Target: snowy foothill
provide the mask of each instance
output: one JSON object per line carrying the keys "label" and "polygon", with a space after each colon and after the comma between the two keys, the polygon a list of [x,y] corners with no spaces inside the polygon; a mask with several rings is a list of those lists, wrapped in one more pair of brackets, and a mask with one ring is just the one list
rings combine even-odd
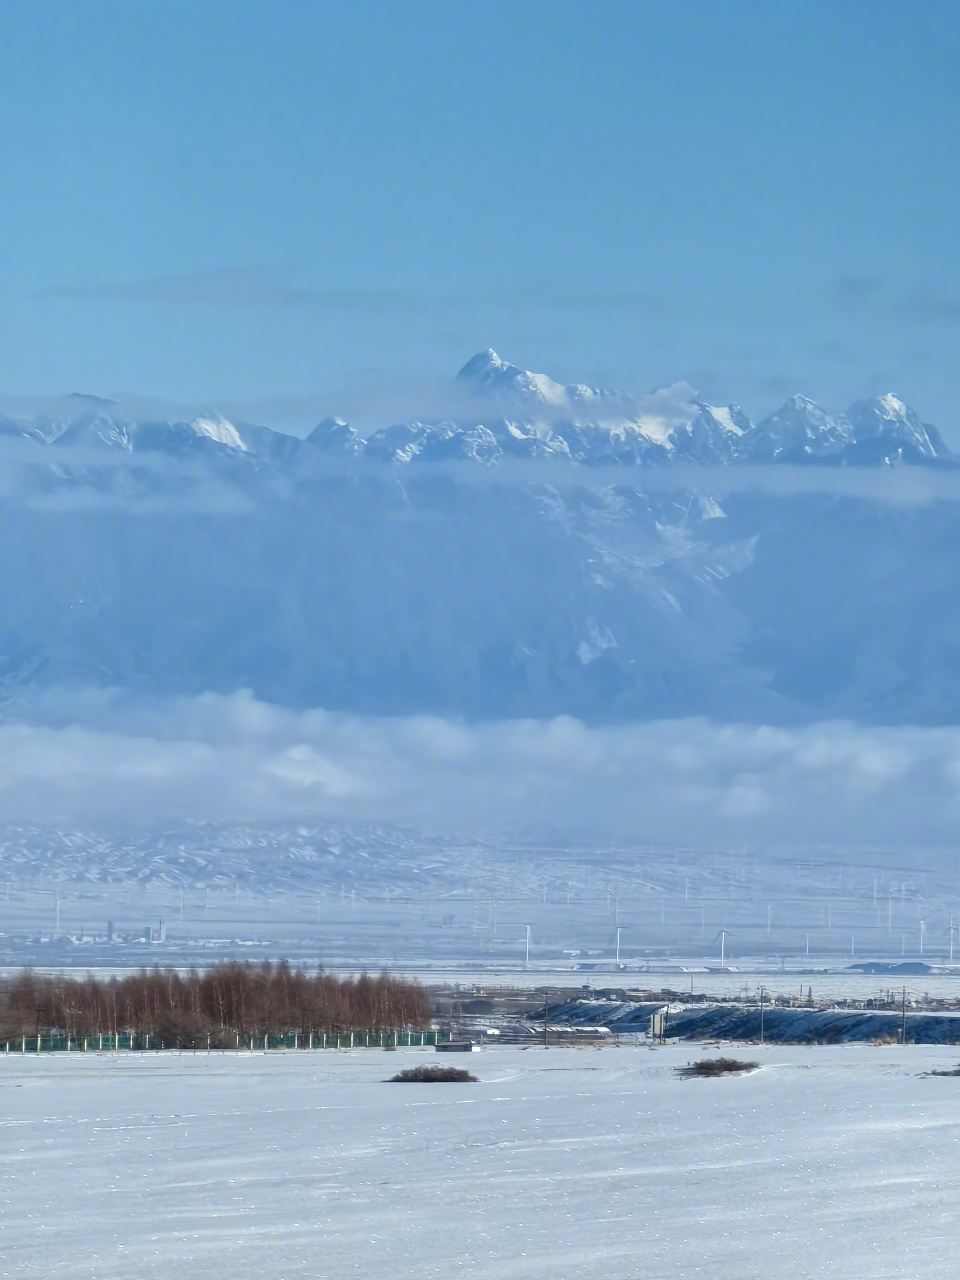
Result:
{"label": "snowy foothill", "polygon": [[478,1083],[398,1086],[386,1082],[398,1069],[437,1061],[423,1051],[242,1054],[82,1054],[0,1059],[0,1260],[1,1276],[142,1277],[200,1274],[206,1277],[421,1277],[447,1275],[548,1280],[588,1277],[824,1278],[953,1277],[960,1219],[956,1156],[960,1133],[960,1080],[923,1074],[956,1066],[957,1050],[931,1047],[748,1047],[760,1070],[727,1078],[684,1079],[677,1068],[726,1049],[689,1045],[564,1049],[485,1049],[469,1056]]}

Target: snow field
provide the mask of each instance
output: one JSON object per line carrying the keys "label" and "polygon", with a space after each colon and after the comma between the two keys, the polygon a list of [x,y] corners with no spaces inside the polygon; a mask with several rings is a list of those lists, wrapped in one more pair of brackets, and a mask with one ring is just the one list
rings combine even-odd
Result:
{"label": "snow field", "polygon": [[0,1059],[0,1277],[158,1277],[395,1278],[441,1276],[559,1280],[638,1277],[782,1278],[953,1277],[960,1238],[960,1079],[921,1077],[921,1072],[955,1066],[958,1051],[933,1047],[753,1047],[736,1053],[762,1062],[761,1071],[734,1079],[680,1080],[673,1068],[716,1050],[687,1045],[660,1048],[484,1049],[464,1062],[481,1078],[473,1085],[393,1085],[382,1082],[401,1067],[437,1059],[420,1051],[249,1055],[70,1055]]}

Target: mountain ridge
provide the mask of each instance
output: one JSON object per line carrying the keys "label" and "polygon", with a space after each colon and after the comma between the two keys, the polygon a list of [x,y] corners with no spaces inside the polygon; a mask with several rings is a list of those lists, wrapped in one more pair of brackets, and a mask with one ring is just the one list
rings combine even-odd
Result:
{"label": "mountain ridge", "polygon": [[456,384],[468,394],[453,416],[403,421],[376,428],[365,437],[341,417],[325,417],[303,440],[265,425],[235,424],[214,411],[184,421],[136,420],[112,412],[114,402],[75,393],[65,399],[63,416],[0,417],[0,435],[62,450],[75,446],[132,454],[163,453],[214,458],[245,455],[249,464],[285,470],[315,452],[357,462],[403,465],[459,460],[494,466],[509,459],[551,458],[586,466],[667,466],[681,462],[709,466],[765,465],[886,467],[905,464],[955,469],[960,460],[945,444],[939,432],[892,393],[857,401],[844,413],[834,415],[799,393],[756,424],[738,405],[712,406],[683,383],[642,398],[582,384],[565,385],[509,363],[490,348],[471,357],[457,374]]}
{"label": "mountain ridge", "polygon": [[485,721],[572,716],[590,724],[691,717],[771,725],[844,718],[883,724],[960,724],[960,570],[948,550],[960,537],[960,490],[951,471],[935,483],[929,469],[957,466],[936,432],[891,393],[831,414],[800,395],[756,425],[736,406],[712,406],[684,384],[641,399],[528,374],[487,350],[463,367],[457,415],[430,421],[396,422],[364,436],[340,417],[325,418],[305,440],[209,412],[183,421],[131,420],[103,401],[75,398],[40,418],[0,421],[0,724],[38,692],[93,687],[164,698],[250,690],[266,703],[372,715],[437,715]]}

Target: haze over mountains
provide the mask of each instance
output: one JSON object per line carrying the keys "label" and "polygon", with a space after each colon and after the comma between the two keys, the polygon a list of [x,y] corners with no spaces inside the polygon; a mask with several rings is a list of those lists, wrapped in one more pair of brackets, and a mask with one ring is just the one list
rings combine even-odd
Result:
{"label": "haze over mountains", "polygon": [[[728,721],[796,724],[840,716],[868,723],[946,724],[960,719],[960,690],[956,685],[960,584],[953,550],[960,528],[951,475],[960,465],[937,431],[890,393],[833,415],[799,395],[756,426],[737,406],[710,407],[683,384],[643,397],[556,382],[520,369],[487,350],[471,359],[457,376],[455,418],[387,425],[364,436],[337,418],[323,420],[306,440],[210,414],[184,422],[128,421],[110,401],[68,396],[61,411],[0,420],[0,523],[6,553],[0,562],[0,688],[10,714],[44,689],[92,685],[160,696],[248,690],[284,706],[389,715],[423,713],[491,720],[571,715],[592,723],[702,716]],[[918,491],[915,478],[936,475],[942,488]]]}

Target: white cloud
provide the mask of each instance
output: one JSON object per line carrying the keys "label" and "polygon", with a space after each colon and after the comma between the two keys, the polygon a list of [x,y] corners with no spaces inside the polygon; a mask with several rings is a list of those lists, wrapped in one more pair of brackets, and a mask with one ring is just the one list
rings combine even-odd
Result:
{"label": "white cloud", "polygon": [[714,723],[699,719],[591,727],[569,718],[470,725],[431,717],[365,718],[320,711],[294,712],[259,702],[247,693],[160,701],[89,691],[44,698],[17,722],[0,724],[0,820],[104,821],[173,818],[251,821],[308,818],[409,823],[477,831],[546,823],[574,830],[720,845],[735,841],[882,845],[890,848],[947,847],[960,835],[960,728],[867,728],[841,722],[788,729]]}

